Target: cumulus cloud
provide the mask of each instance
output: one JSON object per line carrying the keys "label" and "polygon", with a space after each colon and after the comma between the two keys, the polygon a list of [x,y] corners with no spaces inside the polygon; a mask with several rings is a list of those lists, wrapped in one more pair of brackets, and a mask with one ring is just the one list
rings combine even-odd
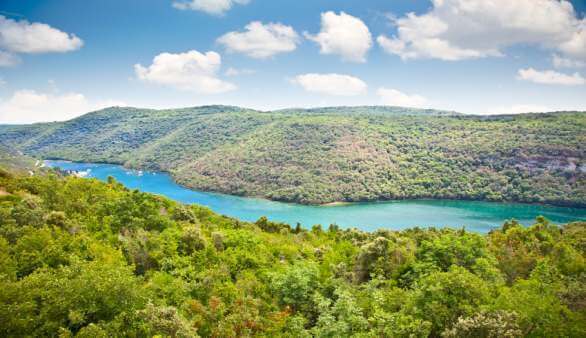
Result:
{"label": "cumulus cloud", "polygon": [[557,54],[554,54],[552,58],[552,62],[555,68],[581,68],[586,67],[586,62],[563,57]]}
{"label": "cumulus cloud", "polygon": [[29,123],[45,121],[61,121],[73,118],[88,112],[112,106],[121,106],[126,105],[122,102],[114,101],[91,102],[82,94],[76,93],[54,94],[43,93],[32,90],[20,90],[15,92],[8,99],[0,101],[0,123],[8,123],[12,124],[23,123]]}
{"label": "cumulus cloud", "polygon": [[190,1],[177,1],[173,2],[173,7],[177,9],[184,10],[191,10],[202,11],[214,15],[223,15],[227,11],[231,9],[235,4],[246,5],[250,0],[192,0]]}
{"label": "cumulus cloud", "polygon": [[520,69],[517,75],[517,79],[522,80],[528,81],[541,84],[562,85],[572,86],[573,85],[584,85],[586,81],[579,73],[575,73],[571,75],[561,73],[551,70],[539,71],[532,68],[528,68],[526,69]]}
{"label": "cumulus cloud", "polygon": [[230,52],[241,53],[257,59],[264,59],[280,53],[290,52],[296,49],[299,40],[299,36],[291,26],[287,26],[280,23],[272,23],[264,24],[258,21],[254,21],[245,26],[245,31],[241,32],[235,31],[229,32],[218,38],[217,42],[223,45]]}
{"label": "cumulus cloud", "polygon": [[0,15],[0,49],[6,52],[17,53],[35,53],[66,52],[76,50],[80,48],[83,44],[82,40],[73,34],[69,34],[42,23],[30,23],[26,20],[16,21]]}
{"label": "cumulus cloud", "polygon": [[339,96],[354,96],[366,93],[367,89],[367,84],[360,79],[352,76],[332,73],[328,74],[323,74],[309,73],[296,76],[292,81],[292,82],[301,86],[305,90],[309,92]]}
{"label": "cumulus cloud", "polygon": [[433,0],[433,7],[426,13],[419,15],[412,13],[393,21],[397,27],[397,34],[392,37],[381,35],[376,40],[387,53],[399,55],[402,59],[433,58],[452,61],[503,55],[503,50],[507,47],[519,44],[528,44],[559,51],[568,57],[582,59],[586,58],[586,20],[578,18],[571,4],[565,0]]}
{"label": "cumulus cloud", "polygon": [[365,56],[372,45],[372,39],[370,31],[363,21],[355,17],[342,12],[338,15],[331,11],[329,11],[321,14],[321,31],[315,35],[305,33],[306,38],[315,42],[320,46],[320,52],[323,54],[336,54],[342,56],[343,60],[355,62],[366,62]]}
{"label": "cumulus cloud", "polygon": [[249,75],[254,74],[257,72],[256,71],[252,69],[242,68],[242,69],[230,67],[226,70],[225,75],[231,77],[245,75]]}
{"label": "cumulus cloud", "polygon": [[577,27],[574,31],[573,29],[571,38],[564,42],[560,44],[559,49],[562,52],[566,55],[576,59],[586,60],[586,18],[584,18],[576,24]]}
{"label": "cumulus cloud", "polygon": [[377,94],[385,105],[407,107],[421,108],[426,106],[428,100],[424,97],[419,95],[409,95],[395,89],[389,89],[382,87],[377,90]]}
{"label": "cumulus cloud", "polygon": [[192,91],[204,94],[214,94],[226,92],[237,88],[234,84],[224,81],[217,77],[217,73],[221,65],[221,57],[218,53],[211,51],[204,54],[194,50],[188,52],[175,54],[169,53],[162,53],[156,56],[150,66],[145,67],[138,63],[134,67],[138,79],[146,82],[173,87],[181,90]]}

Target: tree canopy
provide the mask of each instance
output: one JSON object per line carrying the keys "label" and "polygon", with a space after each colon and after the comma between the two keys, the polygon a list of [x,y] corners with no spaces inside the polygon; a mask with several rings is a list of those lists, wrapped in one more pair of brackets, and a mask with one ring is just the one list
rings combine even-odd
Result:
{"label": "tree canopy", "polygon": [[334,226],[309,229],[272,222],[264,217],[254,224],[220,216],[201,206],[180,204],[162,197],[125,188],[113,179],[108,182],[52,174],[29,176],[8,173],[0,177],[0,186],[6,193],[0,196],[0,336],[25,336],[101,337],[112,336],[229,337],[254,336],[313,337],[512,337],[531,336],[582,337],[586,335],[586,222],[576,222],[557,227],[541,217],[529,228],[512,221],[484,236],[459,229],[416,228],[400,231],[381,230],[371,233]]}

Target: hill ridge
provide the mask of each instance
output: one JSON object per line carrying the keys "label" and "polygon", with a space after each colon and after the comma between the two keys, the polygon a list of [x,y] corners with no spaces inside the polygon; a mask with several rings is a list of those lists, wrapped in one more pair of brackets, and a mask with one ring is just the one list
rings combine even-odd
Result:
{"label": "hill ridge", "polygon": [[197,189],[310,204],[319,204],[337,201],[366,201],[414,198],[437,198],[544,203],[563,205],[586,206],[586,133],[586,114],[582,112],[560,112],[540,114],[486,116],[463,115],[380,113],[394,108],[353,107],[343,108],[328,107],[307,110],[261,111],[231,106],[212,105],[191,108],[156,110],[124,107],[110,108],[85,115],[69,121],[30,125],[0,126],[0,143],[36,157],[79,161],[116,163],[131,167],[169,172],[178,183]]}

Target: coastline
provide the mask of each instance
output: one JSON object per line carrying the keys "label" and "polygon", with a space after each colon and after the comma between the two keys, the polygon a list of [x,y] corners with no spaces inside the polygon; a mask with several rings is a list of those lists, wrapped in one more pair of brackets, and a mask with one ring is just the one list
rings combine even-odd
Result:
{"label": "coastline", "polygon": [[[586,220],[586,209],[580,209],[517,203],[503,203],[478,201],[423,199],[406,199],[386,201],[337,202],[326,205],[312,205],[275,201],[264,198],[239,196],[193,189],[177,184],[168,173],[146,170],[142,175],[135,170],[129,171],[124,166],[83,162],[79,164],[73,164],[69,162],[62,162],[62,168],[73,170],[85,170],[92,167],[92,174],[88,175],[104,182],[111,175],[130,189],[135,189],[163,196],[185,204],[197,204],[208,208],[220,214],[245,221],[254,222],[264,215],[272,221],[290,224],[300,223],[308,227],[313,224],[337,224],[342,227],[355,227],[365,231],[373,231],[384,228],[397,230],[414,227],[459,227],[463,225],[476,232],[485,233],[508,220],[514,219],[527,226],[532,225],[537,216],[543,216],[555,224],[560,224]],[[60,162],[52,163],[48,162],[48,166],[60,166]]]}
{"label": "coastline", "polygon": [[390,203],[400,201],[454,201],[479,202],[501,204],[508,204],[512,203],[522,205],[533,205],[547,207],[557,207],[579,209],[586,209],[586,202],[578,205],[570,203],[556,203],[534,202],[510,200],[495,201],[493,200],[458,198],[413,197],[390,199],[379,199],[359,201],[335,201],[320,203],[303,203],[295,201],[286,200],[272,199],[263,196],[253,195],[241,195],[233,194],[229,192],[210,189],[206,189],[181,183],[172,173],[168,171],[147,169],[139,166],[128,166],[124,163],[111,161],[81,161],[58,158],[47,158],[40,161],[58,161],[83,164],[94,164],[115,165],[120,166],[126,169],[139,171],[146,171],[156,173],[162,173],[167,175],[172,179],[174,183],[187,189],[203,192],[231,196],[238,197],[259,199],[274,202],[296,205],[319,207],[338,207],[363,204],[368,203]]}
{"label": "coastline", "polygon": [[[338,201],[333,201],[335,202],[330,202],[319,204],[317,204],[317,206],[328,207],[340,206],[349,205],[355,203],[359,203],[361,202],[356,202]],[[374,200],[373,202],[375,202]]]}

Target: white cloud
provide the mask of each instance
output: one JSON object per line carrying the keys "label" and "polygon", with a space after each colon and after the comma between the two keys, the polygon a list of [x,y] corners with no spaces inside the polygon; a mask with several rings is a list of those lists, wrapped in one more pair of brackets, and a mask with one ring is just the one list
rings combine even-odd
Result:
{"label": "white cloud", "polygon": [[211,51],[204,54],[194,50],[188,52],[175,54],[169,53],[162,53],[158,55],[153,59],[153,63],[147,67],[137,64],[134,66],[137,77],[143,81],[173,87],[181,90],[192,91],[205,94],[213,94],[226,92],[237,88],[234,84],[222,80],[217,77],[217,73],[221,65],[221,57],[218,53]]}
{"label": "white cloud", "polygon": [[320,45],[320,52],[323,54],[337,54],[342,56],[343,60],[357,62],[366,62],[365,56],[372,45],[372,38],[369,30],[362,20],[342,12],[337,16],[332,10],[321,14],[321,31],[316,35],[305,33],[306,38],[310,39]]}
{"label": "white cloud", "polygon": [[488,51],[484,54],[481,52],[471,49],[465,49],[452,46],[448,41],[437,39],[425,39],[416,42],[417,50],[410,50],[404,41],[397,39],[390,39],[382,35],[377,37],[377,41],[382,48],[389,53],[400,55],[402,59],[423,58],[436,58],[448,61],[454,61],[472,58],[478,58],[490,55],[495,56],[501,55],[496,50],[492,51]]}
{"label": "white cloud", "polygon": [[250,0],[191,0],[189,1],[177,1],[173,2],[173,7],[182,10],[191,10],[202,11],[214,15],[223,15],[227,11],[231,9],[235,4],[246,5]]}
{"label": "white cloud", "polygon": [[67,120],[78,116],[88,112],[112,106],[122,106],[126,104],[115,101],[89,102],[84,95],[78,93],[54,94],[42,93],[31,90],[20,90],[13,93],[11,97],[6,100],[0,101],[0,123],[29,123],[45,121],[58,121]]}
{"label": "white cloud", "polygon": [[226,70],[225,75],[231,77],[245,75],[251,75],[256,73],[256,71],[252,69],[248,69],[244,68],[241,69],[230,67]]}
{"label": "white cloud", "polygon": [[586,60],[586,17],[577,24],[577,29],[573,31],[573,33],[570,39],[564,42],[559,46],[559,50],[570,57],[579,59]]}
{"label": "white cloud", "polygon": [[226,33],[217,40],[220,44],[224,45],[229,52],[241,53],[254,58],[262,59],[267,58],[280,53],[290,52],[296,49],[299,40],[299,36],[292,27],[277,23],[272,23],[264,24],[258,21],[254,21],[246,25],[244,33],[235,31]]}
{"label": "white cloud", "polygon": [[73,34],[69,34],[42,23],[30,23],[26,20],[16,21],[0,15],[0,50],[16,53],[37,53],[60,52],[66,52],[79,49],[83,44],[82,40]]}
{"label": "white cloud", "polygon": [[377,94],[380,98],[383,104],[393,106],[410,107],[421,108],[426,106],[428,100],[424,97],[419,95],[409,95],[395,89],[389,89],[382,87],[377,90]]}
{"label": "white cloud", "polygon": [[399,55],[402,59],[433,58],[452,61],[503,55],[503,50],[507,47],[519,44],[528,44],[559,51],[570,57],[586,59],[586,21],[578,18],[571,4],[564,0],[433,0],[433,7],[429,12],[419,15],[412,13],[393,21],[397,27],[397,35],[392,37],[382,35],[377,38],[379,44],[387,53]]}
{"label": "white cloud", "polygon": [[20,59],[15,55],[11,53],[5,52],[0,50],[0,67],[10,67],[16,65],[20,63]]}
{"label": "white cloud", "polygon": [[581,68],[586,67],[586,62],[563,57],[557,54],[554,54],[552,58],[552,62],[555,68]]}
{"label": "white cloud", "polygon": [[575,73],[571,75],[561,73],[551,70],[539,71],[532,68],[525,69],[520,69],[518,72],[517,79],[522,80],[528,81],[541,84],[564,85],[582,85],[586,83],[586,81],[579,73]]}
{"label": "white cloud", "polygon": [[305,90],[309,92],[339,96],[354,96],[366,93],[367,89],[367,84],[360,79],[352,76],[332,73],[330,74],[320,74],[310,73],[296,76],[291,82],[298,84]]}

